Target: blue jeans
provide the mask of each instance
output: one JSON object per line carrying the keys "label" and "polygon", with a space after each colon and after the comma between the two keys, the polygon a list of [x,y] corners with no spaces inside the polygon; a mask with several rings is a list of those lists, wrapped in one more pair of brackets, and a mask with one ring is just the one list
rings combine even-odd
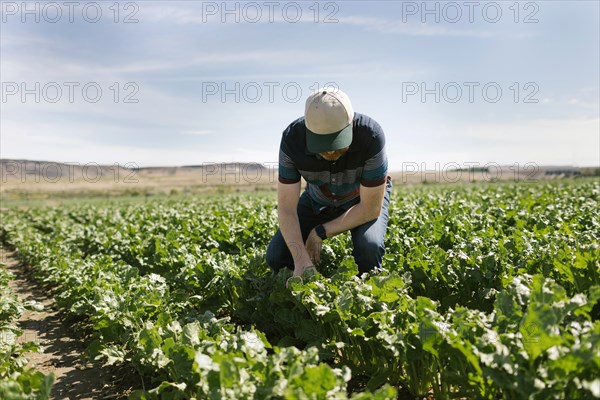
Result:
{"label": "blue jeans", "polygon": [[[367,272],[376,267],[381,267],[383,257],[385,253],[384,242],[388,219],[390,197],[392,186],[391,180],[388,176],[381,212],[378,218],[358,226],[350,230],[352,237],[354,258],[360,272]],[[320,206],[311,199],[306,189],[300,197],[297,209],[302,237],[305,243],[311,230],[316,226],[332,220],[340,216],[352,206],[358,203],[359,199],[340,207],[326,207]],[[285,267],[293,269],[294,265],[292,257],[279,228],[267,248],[266,261],[273,271],[276,272]]]}

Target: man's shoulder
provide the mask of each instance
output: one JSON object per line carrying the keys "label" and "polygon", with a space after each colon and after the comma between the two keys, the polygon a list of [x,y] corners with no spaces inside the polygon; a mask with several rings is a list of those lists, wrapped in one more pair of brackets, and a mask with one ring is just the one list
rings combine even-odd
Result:
{"label": "man's shoulder", "polygon": [[302,139],[305,135],[306,129],[304,117],[300,117],[293,121],[284,129],[283,134],[283,138],[285,141],[296,140]]}
{"label": "man's shoulder", "polygon": [[363,153],[366,149],[370,149],[380,151],[385,145],[385,137],[382,127],[374,119],[366,115],[358,113],[356,113],[353,122],[353,141],[350,147],[350,152],[359,152]]}
{"label": "man's shoulder", "polygon": [[301,116],[296,119],[289,124],[284,131],[284,134],[291,134],[305,130],[306,126],[305,124],[305,120],[303,116]]}
{"label": "man's shoulder", "polygon": [[370,137],[380,136],[378,135],[384,136],[383,130],[377,121],[367,115],[355,112],[353,123],[353,129],[360,134],[366,135]]}
{"label": "man's shoulder", "polygon": [[306,145],[306,128],[304,118],[303,116],[291,122],[283,131],[281,143],[281,149],[289,155],[294,158],[298,155],[302,154]]}

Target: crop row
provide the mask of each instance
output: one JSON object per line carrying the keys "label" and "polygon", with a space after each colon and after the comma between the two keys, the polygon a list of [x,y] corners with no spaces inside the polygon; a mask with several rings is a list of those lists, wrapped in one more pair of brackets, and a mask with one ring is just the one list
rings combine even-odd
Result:
{"label": "crop row", "polygon": [[24,302],[8,287],[13,275],[5,269],[5,264],[0,262],[0,398],[10,400],[45,399],[49,398],[50,392],[54,377],[27,367],[27,360],[24,355],[25,353],[39,351],[39,345],[35,342],[24,340],[23,331],[16,324],[16,320],[27,310],[41,310],[41,304],[31,301]]}

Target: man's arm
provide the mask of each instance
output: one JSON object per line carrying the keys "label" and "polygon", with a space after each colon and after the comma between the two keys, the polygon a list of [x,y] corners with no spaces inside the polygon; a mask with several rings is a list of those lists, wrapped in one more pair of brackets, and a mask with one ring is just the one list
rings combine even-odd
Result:
{"label": "man's arm", "polygon": [[343,214],[337,218],[323,225],[326,231],[328,237],[332,237],[370,221],[377,219],[380,214],[385,193],[386,183],[375,187],[360,186],[360,202],[354,206],[350,208]]}
{"label": "man's arm", "polygon": [[[360,202],[348,209],[345,213],[333,220],[323,224],[328,238],[332,237],[339,234],[370,221],[377,219],[379,217],[383,203],[383,199],[385,194],[386,183],[375,187],[360,186]],[[308,237],[306,247],[310,258],[313,259],[315,264],[319,264],[322,244],[322,241],[313,228]]]}
{"label": "man's arm", "polygon": [[294,276],[301,276],[304,270],[314,266],[306,249],[302,236],[297,212],[297,208],[301,186],[301,181],[289,184],[278,182],[278,218],[281,232],[293,258],[294,264]]}

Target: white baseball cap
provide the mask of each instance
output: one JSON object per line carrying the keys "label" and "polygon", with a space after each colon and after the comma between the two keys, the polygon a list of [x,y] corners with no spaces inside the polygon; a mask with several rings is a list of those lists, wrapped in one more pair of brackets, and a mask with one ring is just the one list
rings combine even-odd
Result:
{"label": "white baseball cap", "polygon": [[305,112],[306,138],[308,150],[313,153],[317,153],[338,150],[350,145],[352,141],[352,123],[354,116],[354,112],[350,101],[346,93],[336,88],[329,87],[319,89],[306,99]]}

